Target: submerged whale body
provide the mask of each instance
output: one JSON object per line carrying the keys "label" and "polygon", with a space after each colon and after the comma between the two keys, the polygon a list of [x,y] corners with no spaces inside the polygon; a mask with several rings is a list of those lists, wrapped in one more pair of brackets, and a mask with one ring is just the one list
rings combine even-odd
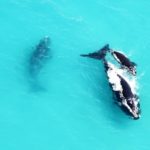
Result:
{"label": "submerged whale body", "polygon": [[116,102],[121,109],[128,115],[135,119],[139,119],[140,117],[140,111],[141,113],[140,107],[139,100],[138,96],[134,92],[134,90],[132,86],[121,74],[121,70],[118,70],[114,65],[110,63],[105,60],[104,62],[105,70],[106,71],[109,83],[116,98]]}
{"label": "submerged whale body", "polygon": [[34,76],[35,78],[36,74],[37,76],[39,72],[44,65],[46,61],[50,56],[50,47],[49,49],[50,42],[50,38],[48,37],[43,37],[45,38],[41,39],[39,43],[35,48],[30,58],[29,63],[29,71],[30,75]]}

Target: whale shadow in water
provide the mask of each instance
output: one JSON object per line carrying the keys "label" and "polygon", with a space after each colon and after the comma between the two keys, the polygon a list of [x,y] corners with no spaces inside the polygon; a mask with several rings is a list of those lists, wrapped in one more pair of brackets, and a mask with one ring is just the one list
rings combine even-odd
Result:
{"label": "whale shadow in water", "polygon": [[29,83],[30,81],[31,89],[34,91],[44,91],[46,90],[41,84],[39,80],[39,76],[42,69],[46,64],[48,60],[52,57],[50,47],[50,38],[48,37],[44,37],[44,38],[40,40],[39,44],[35,47],[33,51],[30,55],[28,62],[29,62],[28,65]]}

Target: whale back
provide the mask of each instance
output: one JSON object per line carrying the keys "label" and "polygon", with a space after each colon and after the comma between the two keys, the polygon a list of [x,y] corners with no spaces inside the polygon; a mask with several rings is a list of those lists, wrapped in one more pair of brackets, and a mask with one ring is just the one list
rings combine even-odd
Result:
{"label": "whale back", "polygon": [[50,47],[49,49],[50,42],[50,38],[48,37],[43,37],[45,38],[41,39],[39,43],[35,48],[30,58],[29,63],[29,70],[30,74],[34,76],[38,74],[38,73],[44,65],[46,61],[50,56]]}

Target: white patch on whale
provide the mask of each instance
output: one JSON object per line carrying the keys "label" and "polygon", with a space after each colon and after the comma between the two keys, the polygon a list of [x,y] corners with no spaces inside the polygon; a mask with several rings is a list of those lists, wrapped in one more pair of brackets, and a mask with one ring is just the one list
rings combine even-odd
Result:
{"label": "white patch on whale", "polygon": [[114,91],[122,91],[122,85],[120,83],[120,78],[117,76],[119,75],[128,83],[130,87],[133,94],[137,94],[136,93],[137,88],[136,77],[131,77],[133,78],[128,79],[127,74],[126,76],[124,70],[120,69],[119,69],[112,64],[113,63],[107,62],[108,64],[109,70],[108,68],[107,75],[109,79],[108,79],[109,81],[112,85]]}

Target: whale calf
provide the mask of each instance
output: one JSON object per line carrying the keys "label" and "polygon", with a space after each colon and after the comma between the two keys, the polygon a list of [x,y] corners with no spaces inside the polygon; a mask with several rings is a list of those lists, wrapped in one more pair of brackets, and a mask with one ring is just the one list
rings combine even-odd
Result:
{"label": "whale calf", "polygon": [[117,62],[121,64],[122,68],[124,68],[128,70],[132,75],[136,75],[136,63],[135,63],[131,61],[130,60],[126,55],[121,52],[112,50],[111,48],[110,51],[110,52]]}

